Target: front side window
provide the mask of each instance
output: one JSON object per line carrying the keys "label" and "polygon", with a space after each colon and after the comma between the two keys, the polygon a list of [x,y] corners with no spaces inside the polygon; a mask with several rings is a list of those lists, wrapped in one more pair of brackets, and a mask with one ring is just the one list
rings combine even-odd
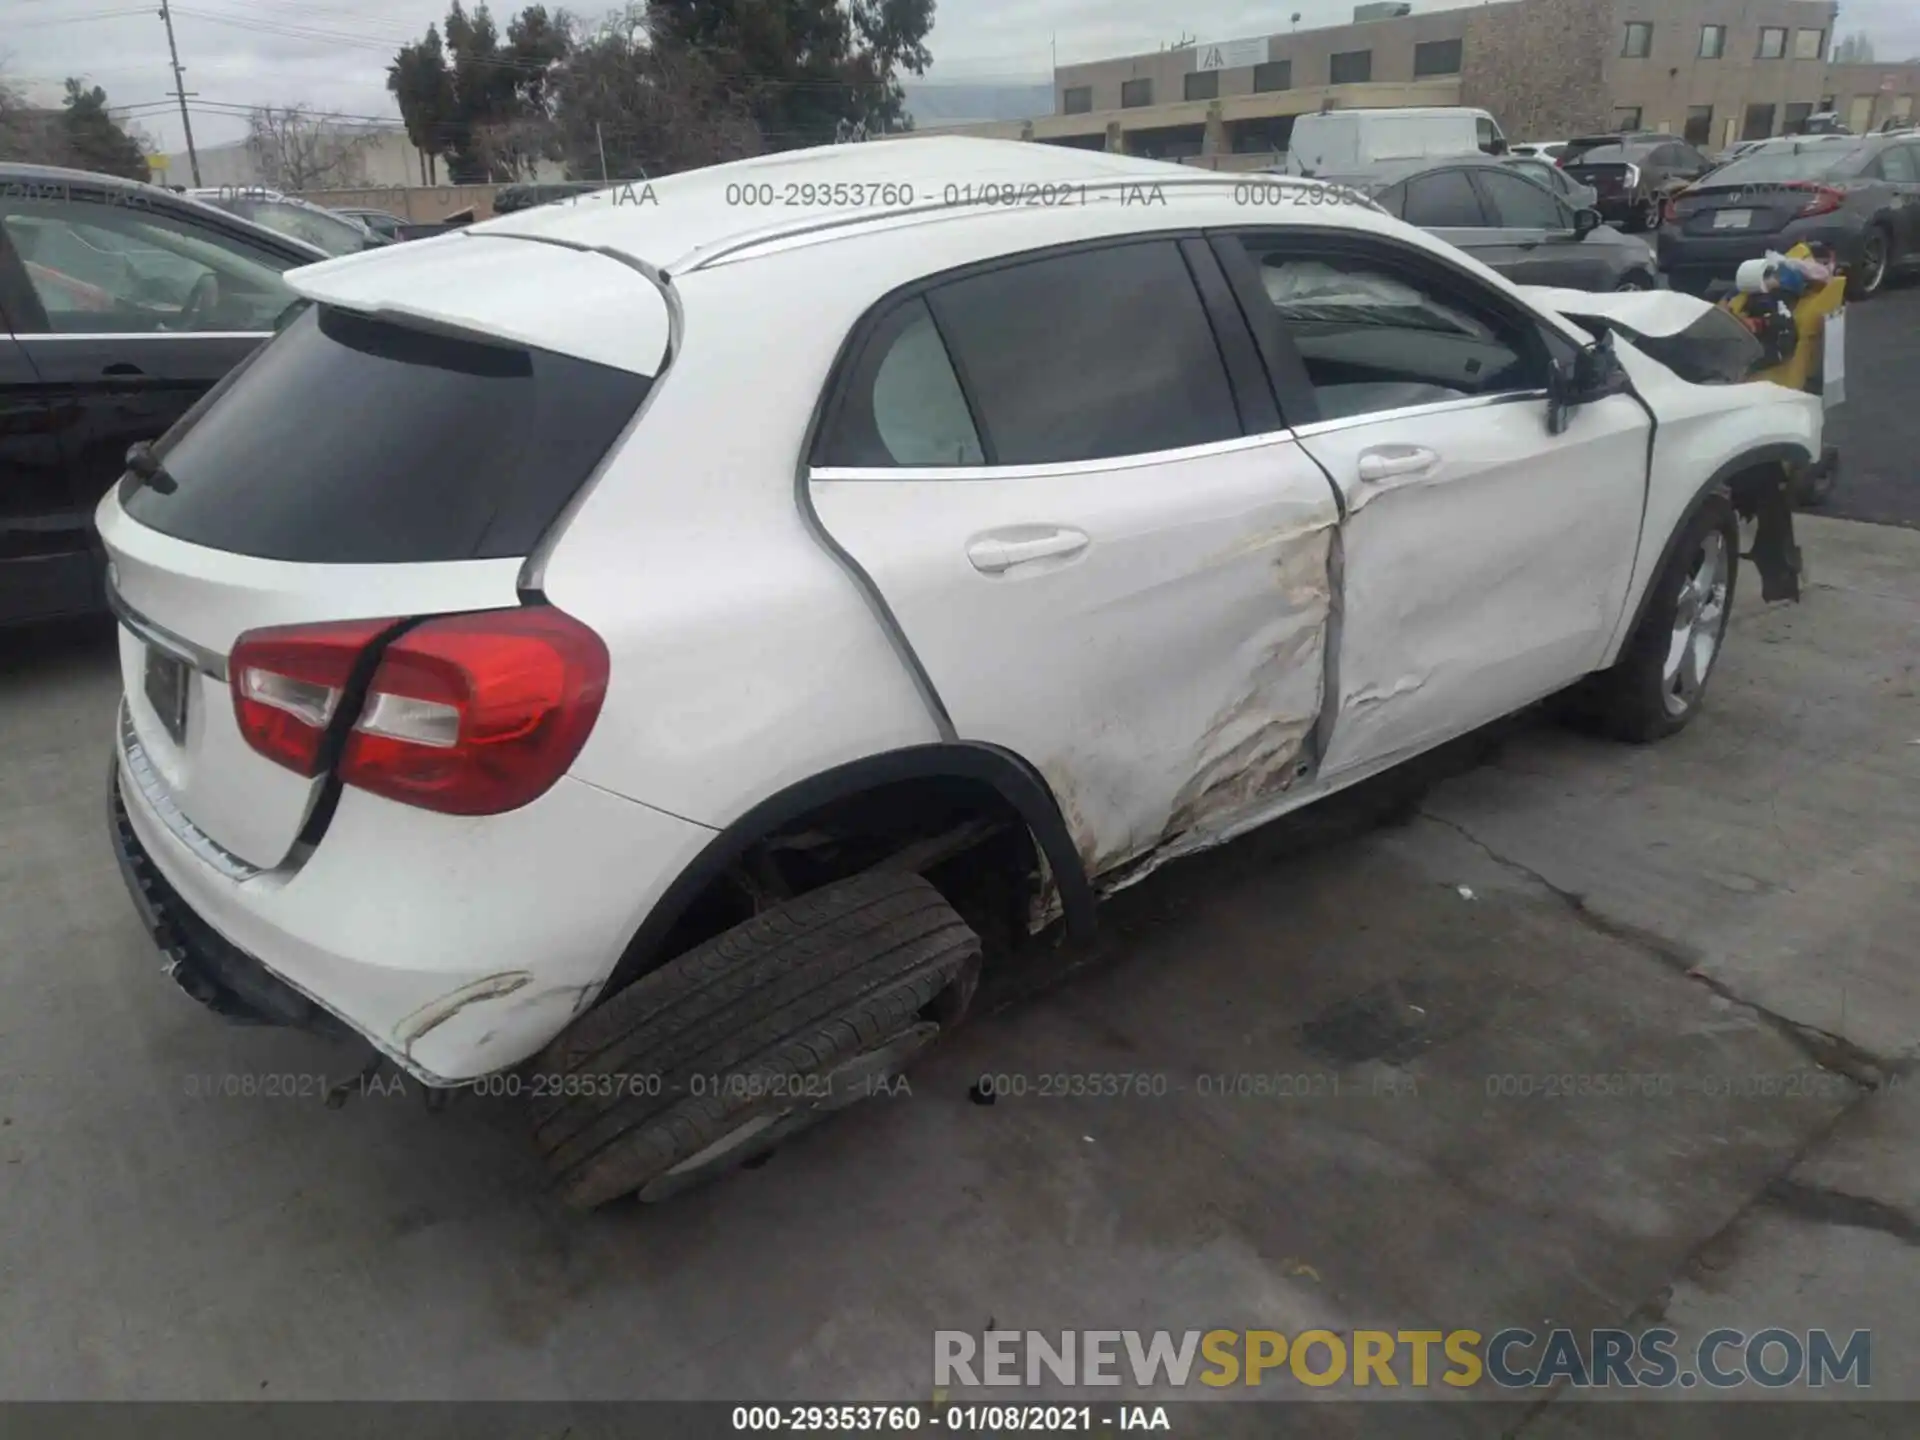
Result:
{"label": "front side window", "polygon": [[1764,27],[1760,30],[1757,59],[1779,59],[1785,55],[1787,31],[1784,27]]}
{"label": "front side window", "polygon": [[1508,228],[1560,230],[1572,229],[1572,222],[1559,201],[1540,185],[1528,179],[1498,170],[1489,169],[1478,177],[1492,205],[1496,225]]}
{"label": "front side window", "polygon": [[1300,356],[1326,421],[1460,399],[1538,390],[1546,384],[1547,358],[1542,343],[1464,279],[1438,283],[1416,266],[1302,239],[1277,236],[1241,239],[1282,330]]}
{"label": "front side window", "polygon": [[1463,169],[1450,169],[1416,176],[1407,183],[1403,218],[1409,223],[1424,228],[1479,228],[1488,223],[1478,196]]}
{"label": "front side window", "polygon": [[70,192],[62,196],[0,195],[0,221],[45,315],[45,329],[53,333],[268,332],[296,298],[281,276],[291,262],[140,201],[142,197],[105,192],[95,200]]}
{"label": "front side window", "polygon": [[1877,162],[1882,178],[1895,183],[1908,184],[1920,182],[1920,164],[1916,164],[1916,153],[1913,146],[1894,146],[1883,151]]}
{"label": "front side window", "polygon": [[1224,366],[1201,297],[1173,240],[1111,246],[1022,262],[944,283],[929,294],[931,310],[963,377],[989,463],[1001,465],[1059,464],[1159,452],[1234,438],[1242,433]]}
{"label": "front side window", "polygon": [[1627,58],[1645,58],[1649,56],[1651,45],[1652,25],[1648,23],[1633,22],[1626,24],[1622,51],[1622,55]]}

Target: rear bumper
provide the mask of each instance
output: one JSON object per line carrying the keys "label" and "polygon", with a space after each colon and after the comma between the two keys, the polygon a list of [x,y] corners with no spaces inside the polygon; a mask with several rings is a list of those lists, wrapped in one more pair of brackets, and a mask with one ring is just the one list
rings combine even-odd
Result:
{"label": "rear bumper", "polygon": [[1694,295],[1703,295],[1715,280],[1732,281],[1741,264],[1775,251],[1782,253],[1800,243],[1831,245],[1846,264],[1856,260],[1860,236],[1838,227],[1810,223],[1793,225],[1773,234],[1722,237],[1681,235],[1671,227],[1662,227],[1657,242],[1658,257],[1675,290]]}
{"label": "rear bumper", "polygon": [[124,750],[115,757],[109,796],[109,832],[135,907],[166,957],[166,972],[197,1000],[229,1018],[360,1037],[427,1085],[455,1085],[517,1064],[538,1052],[595,998],[641,920],[714,832],[569,778],[523,809],[483,820],[438,816],[351,791],[342,797],[324,840],[301,863],[236,880],[197,854],[156,811],[133,779]]}

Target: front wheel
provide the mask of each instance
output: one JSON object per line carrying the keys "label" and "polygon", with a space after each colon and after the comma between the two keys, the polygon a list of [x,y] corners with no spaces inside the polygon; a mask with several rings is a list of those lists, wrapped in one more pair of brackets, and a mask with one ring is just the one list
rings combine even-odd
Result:
{"label": "front wheel", "polygon": [[1617,664],[1579,686],[1577,712],[1596,721],[1604,731],[1630,743],[1645,743],[1679,732],[1699,710],[1708,681],[1719,658],[1731,616],[1739,558],[1739,523],[1730,501],[1725,495],[1712,495],[1686,525],[1679,542],[1654,580],[1650,599]]}

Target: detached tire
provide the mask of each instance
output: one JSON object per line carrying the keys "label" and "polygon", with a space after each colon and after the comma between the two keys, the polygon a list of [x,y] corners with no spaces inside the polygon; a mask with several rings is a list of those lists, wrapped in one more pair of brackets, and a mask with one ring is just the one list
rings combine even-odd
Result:
{"label": "detached tire", "polygon": [[1697,713],[1723,646],[1731,614],[1739,562],[1739,529],[1736,515],[1728,497],[1714,494],[1686,524],[1676,548],[1652,583],[1651,599],[1615,666],[1591,677],[1573,692],[1571,713],[1619,740],[1644,744],[1679,732]]}
{"label": "detached tire", "polygon": [[982,942],[933,886],[918,874],[882,872],[859,876],[793,899],[668,962],[584,1016],[536,1060],[535,1139],[567,1204],[586,1210],[636,1192],[646,1201],[661,1200],[736,1168],[867,1094],[899,1071],[963,1015],[978,980]]}

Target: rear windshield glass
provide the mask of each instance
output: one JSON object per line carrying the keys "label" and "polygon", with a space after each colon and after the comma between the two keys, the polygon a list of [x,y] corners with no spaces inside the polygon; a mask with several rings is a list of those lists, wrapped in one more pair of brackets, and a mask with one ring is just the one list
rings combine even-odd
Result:
{"label": "rear windshield glass", "polygon": [[1608,144],[1587,149],[1567,158],[1567,165],[1617,164],[1635,161],[1647,154],[1652,146],[1626,146],[1618,144]]}
{"label": "rear windshield glass", "polygon": [[1739,157],[1712,174],[1710,184],[1717,186],[1812,180],[1852,173],[1862,152],[1861,147],[1842,144],[1818,144],[1806,146],[1774,146]]}
{"label": "rear windshield glass", "polygon": [[174,486],[170,493],[127,477],[121,504],[140,523],[185,541],[250,556],[310,563],[424,562],[525,556],[580,487],[638,408],[651,382],[643,376],[547,352],[448,338],[323,307],[310,307],[252,359],[212,405],[188,415],[154,448]]}

